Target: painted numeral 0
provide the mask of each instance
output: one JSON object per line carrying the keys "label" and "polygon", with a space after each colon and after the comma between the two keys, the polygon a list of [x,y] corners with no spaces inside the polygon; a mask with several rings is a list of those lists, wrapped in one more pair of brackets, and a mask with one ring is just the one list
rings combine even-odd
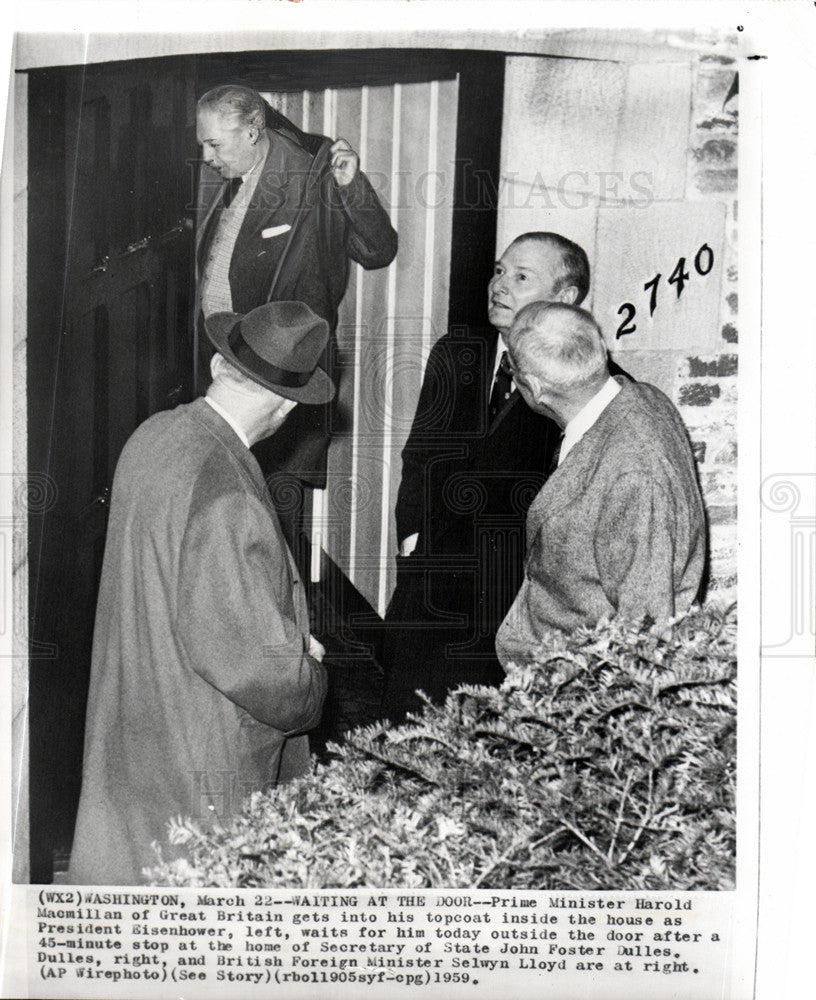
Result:
{"label": "painted numeral 0", "polygon": [[[695,269],[701,276],[705,276],[709,274],[713,267],[714,259],[714,255],[712,250],[706,242],[699,249],[694,260]],[[707,267],[703,269],[701,261],[704,251],[707,253]]]}

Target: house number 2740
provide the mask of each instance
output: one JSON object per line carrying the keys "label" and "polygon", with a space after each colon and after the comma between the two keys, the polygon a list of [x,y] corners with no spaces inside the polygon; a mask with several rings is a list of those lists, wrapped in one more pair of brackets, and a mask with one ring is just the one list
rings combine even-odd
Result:
{"label": "house number 2740", "polygon": [[[636,315],[636,308],[631,302],[624,302],[616,313],[623,318],[616,332],[616,340],[637,330],[637,324],[633,322]],[[694,258],[694,270],[702,277],[706,276],[711,272],[714,262],[714,253],[708,244],[704,243],[698,250]],[[667,280],[667,284],[675,286],[678,300],[682,294],[686,282],[690,280],[690,274],[686,267],[686,257],[681,257]],[[644,284],[644,291],[650,292],[649,299],[650,317],[654,314],[657,304],[659,283],[663,277],[662,273],[657,273],[653,278]]]}

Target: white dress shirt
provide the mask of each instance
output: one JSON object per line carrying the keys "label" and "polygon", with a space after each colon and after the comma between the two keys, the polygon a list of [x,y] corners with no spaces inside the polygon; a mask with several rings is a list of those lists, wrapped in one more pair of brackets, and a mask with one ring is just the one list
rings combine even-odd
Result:
{"label": "white dress shirt", "polygon": [[565,428],[558,461],[559,467],[571,449],[596,422],[605,408],[620,391],[620,386],[611,375],[607,381],[597,393],[588,401],[578,414],[569,421]]}
{"label": "white dress shirt", "polygon": [[206,317],[216,312],[233,311],[232,296],[229,281],[229,270],[235,244],[256,186],[262,172],[260,168],[265,159],[262,155],[249,171],[242,176],[242,183],[235,193],[229,206],[222,209],[203,270],[201,298],[202,313]]}

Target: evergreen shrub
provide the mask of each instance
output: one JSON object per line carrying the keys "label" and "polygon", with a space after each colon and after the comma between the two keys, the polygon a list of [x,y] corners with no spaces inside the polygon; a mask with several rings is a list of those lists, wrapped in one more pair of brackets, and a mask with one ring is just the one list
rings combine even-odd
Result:
{"label": "evergreen shrub", "polygon": [[187,856],[158,864],[151,879],[167,885],[298,887],[413,887],[612,890],[704,890],[733,888],[735,860],[736,626],[734,609],[694,610],[658,637],[646,626],[607,623],[569,635],[548,634],[531,663],[511,668],[502,689],[463,687],[451,694],[443,708],[427,705],[422,714],[398,728],[380,724],[352,731],[342,745],[329,745],[333,758],[291,784],[248,797],[243,810],[224,829],[204,830],[189,820],[171,822],[171,842]]}

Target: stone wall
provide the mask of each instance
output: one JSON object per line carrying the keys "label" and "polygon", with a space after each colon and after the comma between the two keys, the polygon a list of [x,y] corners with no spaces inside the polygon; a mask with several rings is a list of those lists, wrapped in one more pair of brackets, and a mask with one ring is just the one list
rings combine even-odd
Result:
{"label": "stone wall", "polygon": [[710,524],[710,588],[732,588],[736,574],[737,260],[737,109],[735,53],[728,40],[719,38],[696,50],[684,49],[665,62],[569,60],[522,56],[508,58],[504,101],[505,125],[502,153],[502,192],[496,248],[499,254],[516,235],[529,230],[555,230],[580,243],[589,254],[593,277],[586,305],[599,320],[613,355],[634,377],[658,385],[678,406],[692,438]]}
{"label": "stone wall", "polygon": [[713,202],[725,206],[724,262],[719,309],[719,341],[715,349],[704,353],[689,353],[678,366],[676,402],[692,436],[709,518],[712,587],[731,588],[736,580],[737,464],[736,424],[737,412],[738,343],[738,187],[737,162],[738,104],[735,63],[727,55],[703,56],[695,64],[687,174],[687,196],[690,200]]}

